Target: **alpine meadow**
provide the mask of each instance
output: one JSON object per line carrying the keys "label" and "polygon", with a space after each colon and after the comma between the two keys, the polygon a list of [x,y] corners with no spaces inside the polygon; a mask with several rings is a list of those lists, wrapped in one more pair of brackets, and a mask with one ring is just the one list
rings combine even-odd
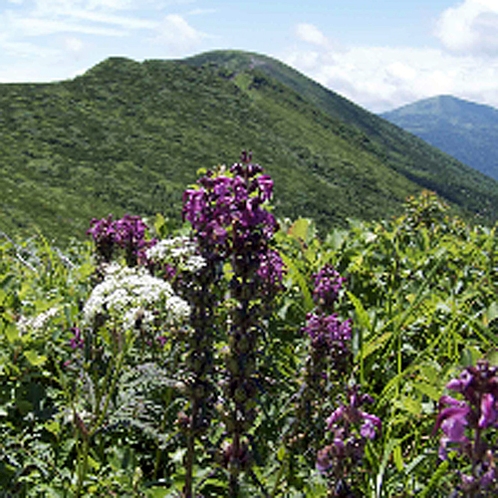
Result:
{"label": "alpine meadow", "polygon": [[107,59],[75,79],[47,84],[0,84],[0,497],[284,498],[492,497],[498,494],[496,463],[498,418],[498,245],[496,232],[498,183],[269,57],[238,51],[214,51],[179,61]]}

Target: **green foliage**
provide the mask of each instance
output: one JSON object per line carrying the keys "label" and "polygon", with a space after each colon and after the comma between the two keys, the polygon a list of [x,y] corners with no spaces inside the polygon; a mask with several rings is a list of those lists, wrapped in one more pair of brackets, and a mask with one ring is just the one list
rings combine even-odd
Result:
{"label": "green foliage", "polygon": [[471,216],[478,215],[480,220],[494,219],[498,195],[497,185],[381,119],[363,110],[278,62],[261,56],[236,52],[215,52],[184,61],[147,61],[140,63],[121,58],[108,59],[74,80],[50,84],[18,84],[0,85],[0,229],[8,233],[22,233],[29,236],[37,226],[47,238],[65,245],[72,234],[83,237],[89,218],[128,212],[150,217],[161,211],[178,225],[182,190],[184,185],[194,182],[199,166],[227,163],[241,150],[251,146],[257,158],[264,158],[267,170],[275,180],[277,198],[276,215],[292,217],[311,216],[323,231],[347,224],[347,219],[380,219],[394,214],[407,196],[428,187]]}
{"label": "green foliage", "polygon": [[[484,356],[496,364],[498,309],[497,241],[495,229],[469,225],[450,214],[446,206],[431,193],[409,200],[402,215],[384,222],[357,222],[348,228],[333,230],[321,241],[312,220],[282,221],[276,244],[287,267],[285,291],[278,299],[262,340],[258,415],[251,432],[254,456],[253,472],[243,477],[240,496],[317,497],[327,496],[327,481],[313,469],[314,453],[298,453],[292,447],[294,404],[307,351],[307,340],[301,331],[306,315],[313,308],[311,275],[328,262],[347,277],[346,292],[336,312],[353,320],[354,377],[373,394],[376,402],[369,410],[383,419],[382,436],[368,444],[357,488],[365,497],[449,496],[454,462],[439,462],[437,455],[437,439],[431,436],[438,401],[448,380],[463,367]],[[6,496],[102,496],[179,497],[184,481],[185,438],[181,430],[181,412],[184,400],[182,330],[172,330],[164,349],[151,347],[118,328],[101,327],[86,333],[84,350],[70,348],[71,328],[82,324],[82,308],[96,282],[89,244],[72,245],[62,252],[38,236],[22,242],[1,238],[0,245],[0,487]],[[206,439],[198,441],[194,485],[198,496],[227,497],[228,475]],[[206,437],[210,442],[223,440],[223,426],[214,420]],[[161,236],[171,233],[166,219],[158,215],[155,225]],[[335,409],[336,398],[320,400],[324,411]],[[223,355],[223,343],[218,341],[216,355]],[[226,312],[220,311],[216,320],[225,320]]]}

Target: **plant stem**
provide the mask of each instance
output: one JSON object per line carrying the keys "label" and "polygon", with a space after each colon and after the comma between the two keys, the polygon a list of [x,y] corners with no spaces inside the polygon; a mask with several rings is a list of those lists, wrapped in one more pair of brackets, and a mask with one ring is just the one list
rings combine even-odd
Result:
{"label": "plant stem", "polygon": [[198,409],[198,404],[196,399],[193,399],[191,417],[187,437],[187,451],[185,461],[186,472],[184,490],[183,492],[184,498],[192,498],[193,480],[193,468],[195,461],[195,427]]}
{"label": "plant stem", "polygon": [[83,449],[82,453],[78,457],[78,469],[77,476],[78,474],[75,496],[78,498],[81,496],[83,486],[86,476],[88,468],[89,441],[88,436],[83,438]]}

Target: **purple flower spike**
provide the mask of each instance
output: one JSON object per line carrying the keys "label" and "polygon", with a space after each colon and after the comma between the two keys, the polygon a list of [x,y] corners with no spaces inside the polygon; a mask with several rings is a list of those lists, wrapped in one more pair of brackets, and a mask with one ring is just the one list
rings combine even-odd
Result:
{"label": "purple flower spike", "polygon": [[318,451],[316,465],[318,470],[323,473],[328,473],[333,467],[338,471],[337,476],[342,476],[341,470],[351,465],[355,466],[363,458],[364,450],[367,441],[375,438],[382,428],[382,424],[379,417],[361,410],[362,405],[372,402],[371,396],[359,393],[359,386],[352,386],[345,394],[349,404],[340,404],[326,420],[326,427],[333,435],[333,443]]}
{"label": "purple flower spike", "polygon": [[112,258],[114,250],[117,247],[125,250],[126,259],[129,266],[136,266],[137,263],[145,261],[145,250],[156,242],[154,240],[150,241],[145,241],[145,234],[147,226],[140,217],[127,214],[123,218],[113,221],[112,215],[100,220],[94,218],[91,222],[91,226],[87,233],[92,236],[96,246],[96,250],[100,257],[106,262],[110,262]]}
{"label": "purple flower spike", "polygon": [[314,275],[314,287],[313,297],[316,303],[326,309],[332,309],[337,299],[342,286],[346,279],[339,274],[330,264],[326,264],[317,274]]}

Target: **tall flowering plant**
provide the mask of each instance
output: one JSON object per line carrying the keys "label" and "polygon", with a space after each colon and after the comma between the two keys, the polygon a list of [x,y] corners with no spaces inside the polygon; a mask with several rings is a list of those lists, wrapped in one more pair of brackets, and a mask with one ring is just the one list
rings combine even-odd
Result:
{"label": "tall flowering plant", "polygon": [[238,496],[239,474],[250,466],[251,456],[245,436],[256,418],[255,400],[257,385],[258,342],[264,306],[275,293],[281,284],[283,264],[277,252],[271,248],[270,241],[278,227],[275,217],[266,207],[272,196],[273,182],[259,165],[252,163],[250,154],[244,152],[240,162],[233,165],[229,171],[209,172],[198,181],[198,188],[185,191],[183,215],[191,224],[204,257],[220,268],[222,263],[229,263],[230,320],[228,330],[228,348],[226,356],[226,371],[223,381],[224,395],[228,403],[223,409],[223,416],[229,438],[224,447],[224,461],[230,473],[230,496]]}
{"label": "tall flowering plant", "polygon": [[325,408],[323,400],[328,398],[338,382],[347,377],[350,371],[351,355],[349,347],[349,342],[351,338],[351,320],[342,321],[334,310],[345,280],[335,269],[332,265],[327,264],[313,275],[314,288],[313,290],[314,310],[306,315],[306,324],[301,330],[309,340],[309,351],[305,361],[301,390],[297,400],[296,413],[296,420],[300,420],[300,434],[298,447],[307,451],[308,459],[312,461],[315,457],[317,449],[324,436],[323,420],[325,416]]}
{"label": "tall flowering plant", "polygon": [[439,456],[442,460],[447,460],[450,454],[456,454],[462,457],[465,464],[464,469],[458,471],[459,481],[457,485],[457,491],[462,496],[468,497],[487,496],[495,495],[498,490],[495,457],[497,449],[495,439],[498,426],[498,368],[490,365],[487,361],[481,360],[476,365],[465,368],[458,378],[450,380],[446,388],[461,395],[457,398],[444,394],[439,401],[439,410],[433,433],[442,432],[440,439]]}
{"label": "tall flowering plant", "polygon": [[[293,444],[311,460],[322,475],[326,477],[331,497],[354,496],[352,489],[357,472],[362,463],[366,444],[381,431],[381,420],[376,416],[366,411],[364,406],[373,403],[372,397],[361,392],[360,386],[354,384],[352,377],[353,360],[351,350],[351,339],[352,325],[351,320],[341,320],[335,309],[346,279],[330,264],[326,264],[313,277],[314,287],[313,292],[314,310],[306,316],[306,323],[302,330],[309,339],[309,352],[306,360],[300,393],[297,399],[296,418],[299,422],[293,432],[298,435],[292,439]],[[327,418],[327,412],[330,406],[329,399],[336,403],[335,408]]]}
{"label": "tall flowering plant", "polygon": [[192,224],[202,254],[215,264],[229,263],[230,320],[228,330],[228,348],[226,356],[226,371],[223,383],[225,398],[229,404],[223,408],[223,416],[230,439],[224,447],[224,461],[230,473],[230,496],[237,496],[239,473],[248,467],[251,457],[244,435],[252,425],[256,417],[255,398],[257,391],[256,377],[258,358],[258,342],[264,305],[281,284],[283,264],[277,252],[271,248],[270,241],[277,228],[276,219],[266,207],[273,194],[273,182],[258,164],[252,163],[250,154],[244,152],[240,162],[233,165],[229,171],[210,172],[198,181],[198,188],[185,191],[183,217]]}

